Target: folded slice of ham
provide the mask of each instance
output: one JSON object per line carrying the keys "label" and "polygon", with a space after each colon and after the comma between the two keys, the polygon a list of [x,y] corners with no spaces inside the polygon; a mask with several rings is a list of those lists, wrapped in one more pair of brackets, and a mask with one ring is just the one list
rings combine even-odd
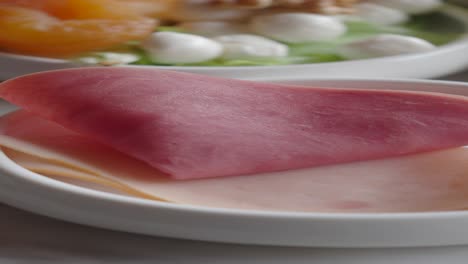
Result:
{"label": "folded slice of ham", "polygon": [[259,174],[246,177],[228,177],[179,181],[161,177],[160,172],[145,163],[130,157],[53,123],[21,110],[0,119],[0,144],[4,152],[14,161],[27,169],[65,181],[100,189],[104,186],[109,190],[139,197],[183,204],[227,208],[285,211],[324,212],[410,212],[460,210],[468,208],[468,148],[458,148],[381,160],[359,162],[283,172]]}
{"label": "folded slice of ham", "polygon": [[0,84],[0,96],[9,101],[45,118],[145,162],[173,178],[182,179],[253,174],[304,168],[321,165],[383,158],[459,146],[468,144],[468,101],[466,97],[424,92],[311,88],[225,79],[152,69],[120,68],[83,68],[40,73],[21,77]]}

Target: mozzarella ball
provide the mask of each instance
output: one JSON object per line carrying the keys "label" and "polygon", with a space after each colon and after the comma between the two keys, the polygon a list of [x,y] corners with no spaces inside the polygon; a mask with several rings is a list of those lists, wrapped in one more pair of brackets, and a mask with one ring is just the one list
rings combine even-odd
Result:
{"label": "mozzarella ball", "polygon": [[395,9],[397,9],[410,14],[416,14],[425,13],[434,10],[442,5],[442,0],[367,0],[370,2],[377,4],[386,6]]}
{"label": "mozzarella ball", "polygon": [[339,53],[344,57],[350,59],[358,59],[378,57],[415,53],[426,52],[435,49],[435,46],[425,40],[414,37],[408,36],[389,34],[383,34],[376,36],[356,41],[346,44],[339,48]]}
{"label": "mozzarella ball", "polygon": [[282,13],[278,14],[275,14],[259,16],[253,18],[250,23],[250,26],[253,31],[261,35],[284,42],[293,43],[320,41],[324,41],[334,39],[342,35],[346,32],[346,27],[343,22],[336,18],[328,16],[305,13]]}
{"label": "mozzarella ball", "polygon": [[244,58],[265,57],[283,57],[288,55],[288,47],[283,44],[260,36],[244,34],[239,34],[235,35],[228,35],[220,36],[213,39],[217,41],[223,45],[224,51],[221,57],[228,59],[240,59]]}
{"label": "mozzarella ball", "polygon": [[142,47],[149,55],[154,62],[171,64],[176,63],[196,63],[211,60],[221,55],[223,50],[222,45],[215,41],[207,38],[195,35],[175,32],[158,32],[154,33],[142,43]]}
{"label": "mozzarella ball", "polygon": [[211,37],[222,35],[235,34],[246,33],[249,31],[246,25],[238,23],[227,21],[196,21],[192,22],[188,22],[182,23],[178,26],[191,33],[204,36]]}
{"label": "mozzarella ball", "polygon": [[96,52],[89,55],[91,56],[86,56],[78,58],[74,61],[84,64],[97,65],[109,66],[116,65],[128,64],[136,61],[140,58],[138,55],[130,53],[103,52]]}
{"label": "mozzarella ball", "polygon": [[355,15],[368,22],[373,24],[380,25],[394,25],[403,23],[409,21],[409,16],[404,12],[400,10],[391,8],[381,5],[370,3],[359,3],[354,6]]}

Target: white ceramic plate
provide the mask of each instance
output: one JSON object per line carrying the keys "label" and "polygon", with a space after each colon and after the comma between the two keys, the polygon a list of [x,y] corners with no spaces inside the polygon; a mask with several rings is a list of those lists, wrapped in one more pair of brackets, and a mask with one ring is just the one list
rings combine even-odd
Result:
{"label": "white ceramic plate", "polygon": [[[376,78],[384,77],[401,78],[431,78],[446,75],[463,69],[468,66],[468,34],[458,40],[440,47],[433,51],[424,53],[362,60],[311,64],[279,66],[251,66],[229,67],[211,67],[139,66],[129,66],[133,67],[153,67],[233,78],[250,79],[268,78],[274,76],[278,78],[320,78],[347,77]],[[2,70],[0,74],[0,80],[9,78],[33,72],[72,67],[79,67],[68,61],[55,59],[16,55],[4,53],[0,53],[0,65]],[[466,23],[468,28],[468,16],[461,10],[448,6],[442,11]]]}
{"label": "white ceramic plate", "polygon": [[[419,246],[468,245],[468,211],[413,213],[356,214],[272,212],[222,209],[173,204],[123,196],[79,187],[48,178],[19,167],[0,152],[0,201],[30,211],[82,224],[143,234],[202,240],[251,244],[298,246],[333,247],[400,247]],[[468,96],[468,83],[434,81],[372,80],[339,80],[275,81],[326,87],[390,89],[404,89],[434,91]]]}

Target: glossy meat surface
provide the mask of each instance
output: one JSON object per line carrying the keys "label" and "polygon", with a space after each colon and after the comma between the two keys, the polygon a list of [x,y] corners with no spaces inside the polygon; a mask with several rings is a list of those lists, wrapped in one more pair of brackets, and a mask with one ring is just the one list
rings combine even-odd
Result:
{"label": "glossy meat surface", "polygon": [[391,157],[464,145],[468,143],[468,102],[465,97],[433,93],[377,90],[330,89],[292,86],[215,78],[205,76],[151,69],[111,68],[84,68],[34,74],[11,80],[0,85],[0,96],[5,99],[25,109],[145,162],[174,178],[182,179],[242,175],[305,168],[322,165]]}

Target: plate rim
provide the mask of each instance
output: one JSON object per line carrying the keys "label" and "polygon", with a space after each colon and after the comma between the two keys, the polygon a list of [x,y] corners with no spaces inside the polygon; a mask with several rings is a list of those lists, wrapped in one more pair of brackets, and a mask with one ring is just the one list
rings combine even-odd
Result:
{"label": "plate rim", "polygon": [[[323,213],[301,212],[259,211],[254,210],[214,208],[194,205],[173,204],[114,194],[78,186],[52,179],[21,167],[8,158],[0,148],[0,201],[13,206],[37,213],[72,222],[109,229],[149,235],[207,241],[263,245],[320,247],[335,248],[351,248],[416,247],[431,246],[468,245],[468,229],[464,231],[455,228],[468,225],[468,211],[419,212],[397,213]],[[328,78],[303,80],[282,78],[271,81],[314,82],[366,82],[370,84],[377,82],[401,84],[399,83],[426,85],[446,85],[456,88],[468,89],[468,82],[389,78]],[[137,227],[124,221],[149,221],[140,217],[148,217],[157,221]],[[107,223],[109,215],[114,216],[128,212],[134,212],[126,218]],[[87,214],[78,216],[67,207],[86,209]],[[107,216],[101,216],[103,210],[111,210],[106,212]],[[348,235],[344,237],[336,237],[341,233]],[[186,225],[183,230],[177,230],[182,225]],[[251,224],[258,228],[251,231]],[[290,229],[278,230],[286,226]],[[209,229],[206,234],[200,232]],[[273,230],[277,233],[265,233]],[[318,238],[312,236],[308,234],[318,235]],[[389,237],[380,238],[384,234]],[[100,211],[95,211],[97,205]]]}

